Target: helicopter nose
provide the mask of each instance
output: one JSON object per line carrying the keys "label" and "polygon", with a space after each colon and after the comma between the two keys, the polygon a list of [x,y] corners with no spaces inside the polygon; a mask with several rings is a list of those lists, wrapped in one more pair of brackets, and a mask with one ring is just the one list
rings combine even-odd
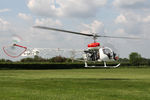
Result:
{"label": "helicopter nose", "polygon": [[117,55],[114,59],[114,60],[118,60],[119,58]]}

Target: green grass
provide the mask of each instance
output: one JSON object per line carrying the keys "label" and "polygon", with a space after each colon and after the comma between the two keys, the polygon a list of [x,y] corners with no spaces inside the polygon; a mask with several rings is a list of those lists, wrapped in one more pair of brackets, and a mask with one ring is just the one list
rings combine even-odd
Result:
{"label": "green grass", "polygon": [[85,69],[53,70],[0,70],[0,100],[149,100],[150,98],[150,68],[119,68],[115,69]]}

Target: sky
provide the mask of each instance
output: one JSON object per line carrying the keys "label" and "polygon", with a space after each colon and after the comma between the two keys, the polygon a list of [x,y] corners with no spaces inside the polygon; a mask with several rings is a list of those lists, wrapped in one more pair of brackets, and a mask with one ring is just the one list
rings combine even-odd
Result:
{"label": "sky", "polygon": [[0,58],[4,58],[11,59],[5,55],[2,49],[5,46],[12,44],[12,36],[16,35],[22,38],[20,44],[29,48],[54,48],[77,49],[86,49],[88,44],[94,42],[91,38],[83,36],[79,36],[71,34],[64,33],[38,29],[34,29],[32,26],[38,25],[70,30],[71,31],[84,32],[88,34],[94,33],[98,33],[99,35],[122,36],[134,37],[141,38],[145,39],[136,40],[118,39],[98,38],[97,42],[100,42],[101,46],[107,46],[111,48],[117,52],[121,57],[128,57],[131,52],[137,52],[142,55],[142,57],[150,58],[150,39],[149,41],[150,35],[150,0],[0,0],[0,48],[1,46],[0,54]]}

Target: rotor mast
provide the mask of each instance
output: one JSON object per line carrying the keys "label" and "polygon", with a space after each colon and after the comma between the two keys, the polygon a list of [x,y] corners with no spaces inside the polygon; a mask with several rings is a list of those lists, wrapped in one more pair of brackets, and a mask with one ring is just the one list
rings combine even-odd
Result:
{"label": "rotor mast", "polygon": [[94,34],[93,37],[94,43],[96,43],[97,38]]}

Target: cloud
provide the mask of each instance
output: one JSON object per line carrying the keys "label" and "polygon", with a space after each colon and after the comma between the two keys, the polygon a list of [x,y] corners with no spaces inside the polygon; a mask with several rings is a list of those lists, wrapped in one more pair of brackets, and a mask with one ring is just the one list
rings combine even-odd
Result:
{"label": "cloud", "polygon": [[[35,37],[37,37],[35,39],[36,43],[38,41],[44,40],[43,43],[44,41],[47,42],[46,44],[49,42],[47,41],[53,40],[54,41],[58,38],[60,38],[61,34],[59,35],[54,35],[59,32],[56,32],[48,30],[39,29],[35,28],[31,28],[31,32],[29,33],[32,33],[31,40],[32,42],[32,38]],[[34,26],[39,26],[37,25],[42,26],[53,27],[60,28],[62,25],[61,21],[57,20],[54,20],[50,18],[37,18],[36,20],[35,18]]]}
{"label": "cloud", "polygon": [[103,22],[96,20],[95,19],[92,23],[88,24],[86,24],[82,23],[81,26],[81,32],[88,33],[99,33],[104,32],[104,26]]}
{"label": "cloud", "polygon": [[127,21],[126,17],[122,14],[116,17],[118,18],[115,19],[115,23],[127,23]]}
{"label": "cloud", "polygon": [[[149,26],[150,28],[150,13],[149,15],[150,9],[150,1],[148,0],[114,0],[113,2],[113,6],[118,9],[116,10],[121,13],[114,19],[114,26],[116,26],[116,29],[114,29],[113,34],[117,36],[125,36],[143,38],[149,38],[150,40],[150,33],[149,35],[150,30]],[[143,40],[145,39],[139,40],[124,40],[119,39],[116,43],[114,41],[114,43],[120,50],[122,55],[127,55],[131,52],[136,51],[134,52],[138,52],[147,57],[150,56],[149,54],[148,56],[149,48],[149,40]],[[125,45],[128,44],[128,49],[125,50],[124,45]],[[121,44],[123,45],[121,47],[120,43]],[[118,44],[119,42],[120,44]]]}
{"label": "cloud", "polygon": [[[129,12],[122,14],[121,14],[118,16],[117,17],[114,21],[115,23],[119,25],[119,27],[123,28],[127,33],[137,35],[148,34],[146,35],[150,36],[148,35],[150,30],[149,28],[147,29],[145,28],[150,27],[150,15],[143,15],[137,14],[133,12],[131,13],[132,12],[128,13]],[[146,29],[147,31],[144,30]]]}
{"label": "cloud", "polygon": [[0,13],[12,11],[9,9],[0,9]]}
{"label": "cloud", "polygon": [[98,12],[100,8],[106,4],[107,0],[78,0],[79,1],[73,0],[29,0],[28,5],[27,5],[30,10],[34,13],[41,16],[58,17],[74,17],[85,18],[93,16],[95,16],[97,12]]}
{"label": "cloud", "polygon": [[58,8],[55,8],[54,0],[29,0],[28,4],[27,5],[30,10],[34,13],[41,16],[57,16],[59,13],[60,12]]}
{"label": "cloud", "polygon": [[[131,12],[121,12],[121,14],[117,16],[115,20],[113,21],[115,22],[114,25],[118,26],[116,27],[118,28],[113,31],[113,32],[114,35],[119,36],[138,37],[139,38],[146,38],[150,39],[150,33],[149,35],[150,29],[150,18],[148,14],[146,12],[143,16],[143,14],[137,14],[137,13],[133,11]],[[149,51],[149,40],[144,39],[138,40],[123,40],[119,39],[118,41],[118,39],[114,41],[114,45],[115,44],[117,48],[121,49],[119,50],[122,55],[127,55],[132,52],[135,51],[133,52],[138,52],[142,54],[142,55],[146,57],[150,56],[148,53]],[[129,45],[127,45],[128,49],[125,49],[124,46],[125,45],[127,44]],[[124,20],[125,18],[125,22]],[[119,43],[121,44],[118,44]]]}
{"label": "cloud", "polygon": [[114,6],[119,9],[120,13],[120,15],[118,15],[114,21],[116,25],[120,25],[117,27],[122,28],[127,32],[127,33],[136,35],[140,35],[147,34],[149,37],[148,33],[150,30],[146,32],[145,30],[147,26],[150,26],[150,13],[149,15],[150,9],[150,1],[148,0],[114,0],[113,5]]}
{"label": "cloud", "polygon": [[32,20],[32,16],[22,13],[18,13],[18,16],[22,19],[27,21],[31,21]]}
{"label": "cloud", "polygon": [[10,27],[10,23],[7,21],[1,18],[0,19],[0,31],[7,31]]}
{"label": "cloud", "polygon": [[53,27],[62,26],[62,25],[61,21],[57,20],[54,20],[50,18],[44,18],[38,19],[38,17],[35,21],[35,25],[39,25],[44,26]]}
{"label": "cloud", "polygon": [[149,9],[150,7],[150,1],[148,0],[114,0],[113,5],[116,7],[124,9],[131,9],[129,10],[133,9],[131,10],[135,9],[133,10],[144,9]]}
{"label": "cloud", "polygon": [[148,23],[150,23],[150,15],[148,17],[147,15],[144,19],[143,17],[143,22]]}

